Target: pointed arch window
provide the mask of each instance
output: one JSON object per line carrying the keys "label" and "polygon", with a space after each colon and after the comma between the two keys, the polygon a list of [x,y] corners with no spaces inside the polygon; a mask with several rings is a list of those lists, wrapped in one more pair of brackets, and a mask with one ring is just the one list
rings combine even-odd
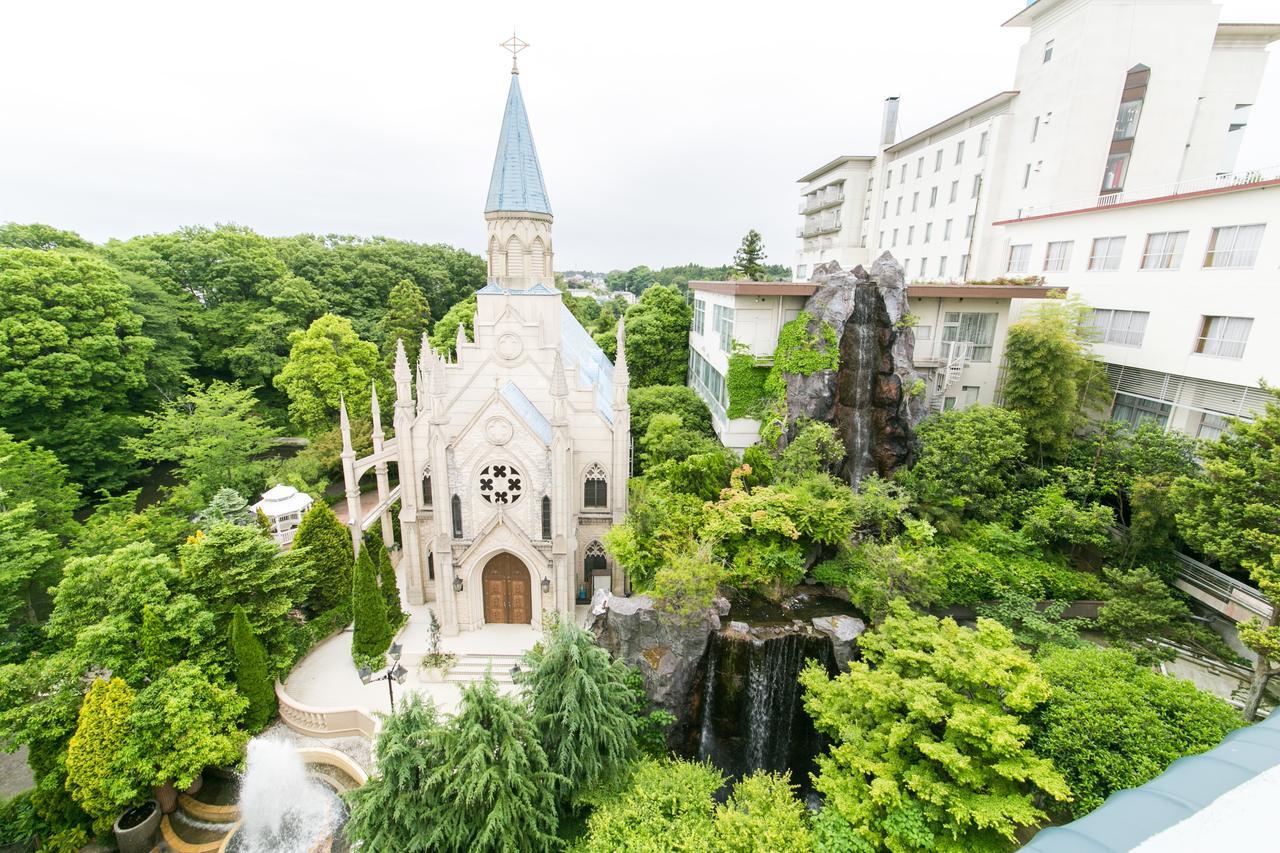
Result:
{"label": "pointed arch window", "polygon": [[423,478],[422,491],[422,505],[427,508],[433,507],[432,480],[429,470]]}
{"label": "pointed arch window", "polygon": [[452,531],[453,538],[462,538],[463,534],[462,513],[462,507],[460,497],[455,493],[451,499]]}
{"label": "pointed arch window", "polygon": [[552,519],[551,500],[549,496],[543,495],[541,502],[541,531],[543,540],[550,540],[552,537]]}
{"label": "pointed arch window", "polygon": [[607,487],[607,479],[605,471],[602,466],[594,462],[587,470],[584,481],[584,493],[583,504],[585,508],[604,508],[608,506]]}
{"label": "pointed arch window", "polygon": [[583,566],[585,582],[590,590],[592,575],[603,574],[609,574],[604,548],[598,540],[594,540],[585,548]]}

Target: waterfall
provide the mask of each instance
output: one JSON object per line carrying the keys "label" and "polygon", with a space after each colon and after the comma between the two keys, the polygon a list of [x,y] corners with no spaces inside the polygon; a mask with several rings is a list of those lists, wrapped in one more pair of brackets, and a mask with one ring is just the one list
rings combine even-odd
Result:
{"label": "waterfall", "polygon": [[718,632],[711,637],[704,687],[703,709],[698,752],[699,759],[710,762],[735,779],[759,769],[775,772],[790,771],[793,783],[806,787],[814,758],[825,745],[804,710],[798,675],[807,660],[816,659],[831,672],[835,671],[830,641],[826,637],[805,632],[768,630],[768,636],[754,636],[733,630]]}
{"label": "waterfall", "polygon": [[845,421],[846,471],[851,483],[855,485],[870,471],[876,470],[872,454],[872,433],[876,383],[882,357],[880,341],[882,328],[879,316],[879,301],[876,285],[871,282],[859,282],[854,291],[854,307],[845,325],[840,343],[841,369],[837,382],[837,418]]}

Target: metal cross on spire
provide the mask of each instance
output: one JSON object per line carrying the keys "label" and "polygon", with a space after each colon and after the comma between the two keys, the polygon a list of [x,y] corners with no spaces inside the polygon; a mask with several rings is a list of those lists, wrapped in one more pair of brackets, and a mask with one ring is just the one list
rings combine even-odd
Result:
{"label": "metal cross on spire", "polygon": [[519,74],[517,58],[519,52],[528,47],[530,45],[518,37],[513,29],[513,34],[511,38],[503,42],[499,46],[509,51],[512,55],[513,59],[512,74]]}

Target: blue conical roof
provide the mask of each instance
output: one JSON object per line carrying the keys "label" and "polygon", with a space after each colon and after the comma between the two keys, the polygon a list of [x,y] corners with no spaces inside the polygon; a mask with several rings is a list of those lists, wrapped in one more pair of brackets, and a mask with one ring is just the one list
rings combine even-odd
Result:
{"label": "blue conical roof", "polygon": [[519,84],[519,74],[512,74],[508,96],[485,209],[486,213],[499,211],[528,212],[552,215]]}

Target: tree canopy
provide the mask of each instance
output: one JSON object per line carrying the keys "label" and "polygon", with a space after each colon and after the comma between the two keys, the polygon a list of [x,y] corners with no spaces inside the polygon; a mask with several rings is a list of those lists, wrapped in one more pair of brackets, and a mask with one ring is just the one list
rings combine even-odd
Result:
{"label": "tree canopy", "polygon": [[646,290],[639,300],[627,310],[623,321],[627,360],[632,386],[637,387],[652,385],[684,385],[688,359],[688,336],[693,311],[675,287],[655,286]]}
{"label": "tree canopy", "polygon": [[348,411],[369,411],[372,383],[384,381],[384,368],[375,345],[359,338],[348,320],[328,313],[314,322],[306,331],[291,333],[289,358],[274,379],[275,386],[289,397],[289,415],[292,422],[305,432],[312,434],[326,430],[336,420],[341,400],[345,398]]}

